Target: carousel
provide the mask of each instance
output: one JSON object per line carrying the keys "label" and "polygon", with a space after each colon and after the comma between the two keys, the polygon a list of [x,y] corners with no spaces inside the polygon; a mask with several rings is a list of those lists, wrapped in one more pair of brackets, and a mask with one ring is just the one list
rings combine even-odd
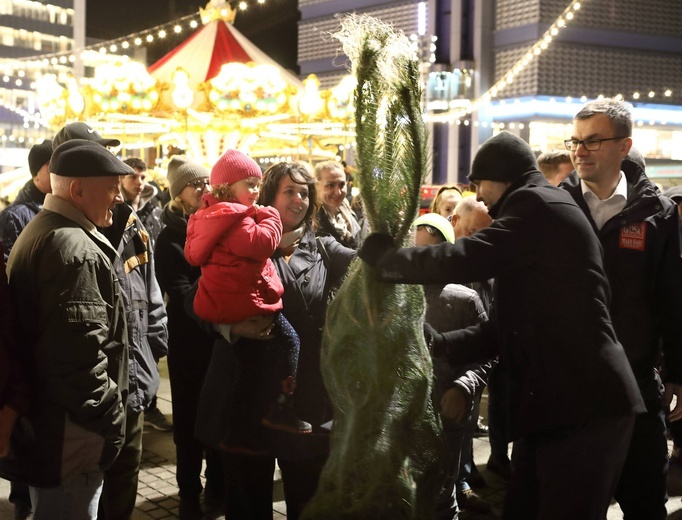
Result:
{"label": "carousel", "polygon": [[[93,77],[77,80],[71,76],[43,75],[36,84],[39,111],[55,131],[68,122],[83,120],[104,135],[122,140],[123,155],[131,155],[132,150],[149,150],[157,164],[171,147],[182,149],[196,159],[211,165],[228,147],[240,149],[262,163],[284,159],[315,161],[337,158],[349,149],[355,140],[352,99],[355,82],[349,75],[333,88],[321,91],[319,80],[312,74],[302,81],[269,58],[233,26],[236,13],[225,0],[211,0],[201,12],[202,25],[177,47],[149,67],[124,56],[116,56],[97,66]],[[134,152],[144,157],[145,152]]]}

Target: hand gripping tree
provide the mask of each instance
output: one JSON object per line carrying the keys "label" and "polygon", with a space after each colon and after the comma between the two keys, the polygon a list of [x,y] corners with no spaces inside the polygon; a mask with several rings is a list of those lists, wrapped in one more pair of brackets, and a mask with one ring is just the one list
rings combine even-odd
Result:
{"label": "hand gripping tree", "polygon": [[[304,518],[317,520],[350,519],[430,519],[439,481],[434,463],[440,446],[440,426],[431,402],[432,364],[423,337],[424,296],[421,286],[388,284],[376,280],[372,268],[357,259],[329,308],[322,355],[322,370],[335,410],[331,452],[315,496],[305,511]],[[406,36],[395,33],[391,27],[368,16],[351,15],[342,20],[340,33],[333,35],[342,42],[358,82],[355,94],[355,116],[358,150],[359,180],[365,213],[373,231],[390,234],[399,246],[406,242],[412,222],[418,211],[420,187],[426,172],[425,130],[420,107],[419,61]]]}

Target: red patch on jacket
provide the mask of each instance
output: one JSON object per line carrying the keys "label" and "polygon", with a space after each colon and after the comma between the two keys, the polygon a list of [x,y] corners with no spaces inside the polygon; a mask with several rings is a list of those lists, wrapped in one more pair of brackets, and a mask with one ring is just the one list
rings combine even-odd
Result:
{"label": "red patch on jacket", "polygon": [[632,224],[622,227],[620,233],[619,248],[630,249],[641,251],[645,251],[646,223],[642,222],[643,223]]}

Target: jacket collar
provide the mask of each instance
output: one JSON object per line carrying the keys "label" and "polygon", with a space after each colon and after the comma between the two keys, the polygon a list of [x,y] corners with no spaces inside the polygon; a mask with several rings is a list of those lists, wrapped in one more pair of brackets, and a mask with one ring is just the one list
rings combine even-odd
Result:
{"label": "jacket collar", "polygon": [[111,258],[114,258],[117,254],[115,249],[110,242],[82,212],[70,203],[52,194],[47,194],[45,200],[44,209],[58,214],[72,221],[82,228],[99,244],[104,247],[103,251]]}
{"label": "jacket collar", "polygon": [[494,219],[500,216],[506,200],[511,193],[521,188],[524,188],[540,186],[550,186],[549,183],[541,172],[537,170],[532,170],[525,173],[518,179],[512,183],[504,193],[497,203],[490,208],[489,213],[490,217]]}

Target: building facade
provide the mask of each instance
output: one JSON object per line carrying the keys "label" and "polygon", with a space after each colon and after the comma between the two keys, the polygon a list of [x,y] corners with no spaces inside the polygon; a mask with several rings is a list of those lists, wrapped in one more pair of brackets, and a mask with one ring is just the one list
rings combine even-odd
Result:
{"label": "building facade", "polygon": [[[48,56],[54,53],[67,53],[77,48],[83,48],[85,44],[85,0],[56,0],[44,1],[18,0],[0,0],[0,171],[25,166],[28,152],[33,143],[51,137],[46,127],[40,123],[35,103],[35,80],[40,73],[47,71],[45,66],[31,66],[30,58]],[[67,68],[78,77],[82,75],[82,67],[77,60],[62,63],[54,62],[55,67]]]}
{"label": "building facade", "polygon": [[[435,62],[428,64],[426,105],[433,151],[433,183],[465,182],[471,159],[481,142],[502,128],[519,134],[538,151],[561,147],[564,139],[570,137],[571,119],[585,101],[601,96],[621,97],[633,105],[635,146],[646,156],[650,176],[682,177],[682,1],[650,0],[647,4],[634,0],[431,0],[424,2],[383,2],[375,0],[356,0],[343,3],[347,10],[371,14],[406,32],[428,40],[435,35]],[[331,0],[300,0],[298,60],[302,75],[316,73],[326,87],[345,73],[343,56],[339,54],[339,45],[327,35],[339,26],[334,16],[339,4]]]}

